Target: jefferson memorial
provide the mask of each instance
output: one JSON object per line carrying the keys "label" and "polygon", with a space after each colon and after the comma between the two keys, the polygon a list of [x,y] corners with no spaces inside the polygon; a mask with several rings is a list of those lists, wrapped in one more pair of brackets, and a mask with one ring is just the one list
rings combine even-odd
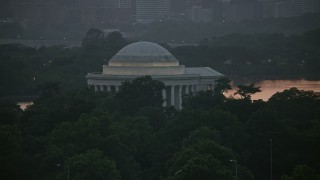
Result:
{"label": "jefferson memorial", "polygon": [[86,75],[88,86],[95,89],[95,91],[112,91],[114,92],[119,90],[119,86],[125,81],[131,81],[138,77],[149,75],[155,80],[158,80],[164,83],[166,87],[162,93],[164,102],[163,103],[163,107],[173,106],[178,110],[182,109],[182,95],[194,94],[200,91],[204,91],[213,89],[216,80],[224,76],[224,75],[208,67],[185,67],[184,65],[180,65],[178,60],[167,50],[158,44],[150,42],[138,42],[127,45],[109,60],[108,65],[103,65],[103,72],[95,73],[89,73]]}

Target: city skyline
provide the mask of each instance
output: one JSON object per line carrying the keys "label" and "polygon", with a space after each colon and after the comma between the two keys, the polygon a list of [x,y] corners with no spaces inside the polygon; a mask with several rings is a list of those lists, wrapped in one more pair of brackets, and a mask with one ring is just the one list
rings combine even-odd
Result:
{"label": "city skyline", "polygon": [[138,0],[95,0],[91,1],[87,0],[61,1],[19,0],[8,0],[6,8],[1,8],[7,10],[2,12],[1,18],[22,18],[34,21],[43,21],[51,18],[57,21],[66,19],[70,16],[81,22],[92,24],[110,21],[111,22],[144,23],[148,23],[162,19],[165,20],[175,19],[182,20],[190,20],[196,22],[202,22],[209,23],[231,21],[235,22],[244,20],[270,18],[277,18],[298,16],[303,14],[319,12],[319,2],[316,0],[239,0],[218,0],[214,1],[202,0],[154,0],[150,1]]}

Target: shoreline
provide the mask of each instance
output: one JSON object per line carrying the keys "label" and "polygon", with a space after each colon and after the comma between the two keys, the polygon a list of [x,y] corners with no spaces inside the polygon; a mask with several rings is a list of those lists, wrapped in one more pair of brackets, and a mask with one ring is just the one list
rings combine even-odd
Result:
{"label": "shoreline", "polygon": [[[235,87],[240,84],[244,85],[248,85],[252,83],[256,84],[260,84],[263,81],[282,81],[280,80],[287,81],[308,81],[313,82],[320,81],[320,77],[312,76],[269,76],[271,75],[265,76],[257,76],[253,77],[245,76],[230,76],[226,75],[227,78],[231,80],[230,86]],[[23,102],[32,102],[40,96],[38,95],[9,95],[5,96],[0,96],[0,100],[3,101],[11,101],[16,103]]]}
{"label": "shoreline", "polygon": [[2,96],[1,95],[0,100],[5,101],[11,101],[16,103],[23,102],[31,102],[35,100],[35,99],[39,97],[40,96],[32,95],[12,95],[8,96]]}
{"label": "shoreline", "polygon": [[285,76],[267,75],[262,76],[258,75],[253,77],[245,76],[230,76],[226,75],[226,77],[230,79],[232,81],[237,81],[244,82],[242,81],[256,82],[266,80],[288,80],[293,81],[298,80],[315,81],[320,81],[320,76],[289,76],[291,75]]}

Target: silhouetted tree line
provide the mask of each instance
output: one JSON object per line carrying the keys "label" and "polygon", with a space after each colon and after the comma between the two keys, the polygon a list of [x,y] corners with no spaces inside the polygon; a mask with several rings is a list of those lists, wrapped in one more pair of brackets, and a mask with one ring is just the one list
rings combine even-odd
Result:
{"label": "silhouetted tree line", "polygon": [[231,34],[220,37],[214,37],[210,39],[204,39],[199,46],[184,46],[173,48],[170,50],[182,63],[191,66],[201,66],[206,65],[214,68],[232,77],[247,76],[245,77],[256,76],[271,78],[297,78],[301,77],[308,78],[319,78],[320,40],[320,28],[307,32],[302,35],[266,34]]}
{"label": "silhouetted tree line", "polygon": [[117,93],[97,92],[87,89],[83,89],[65,93],[58,92],[55,85],[43,87],[44,93],[24,112],[13,103],[1,101],[0,106],[0,179],[68,179],[91,179],[156,180],[220,179],[231,180],[235,178],[235,164],[233,160],[237,160],[238,179],[247,180],[259,179],[264,180],[270,179],[271,157],[270,147],[272,138],[273,179],[286,180],[319,180],[320,160],[319,154],[320,150],[320,94],[312,91],[304,91],[293,88],[275,94],[266,102],[260,100],[252,101],[250,96],[261,89],[252,85],[242,85],[238,87],[237,93],[242,94],[243,98],[237,99],[224,97],[223,92],[230,89],[229,80],[225,79],[217,80],[217,85],[214,91],[201,92],[184,97],[183,110],[178,112],[173,108],[162,108],[161,90],[164,88],[163,83],[153,80],[149,77],[142,77],[130,82],[124,82]]}
{"label": "silhouetted tree line", "polygon": [[[184,46],[172,48],[166,44],[162,44],[169,50],[179,59],[181,64],[188,66],[209,66],[233,78],[246,77],[271,78],[314,78],[319,79],[320,75],[318,70],[320,67],[320,30],[316,29],[299,36],[295,35],[286,36],[282,34],[260,34],[250,35],[232,34],[205,40],[198,46]],[[86,87],[86,82],[84,76],[89,72],[101,72],[101,64],[106,64],[109,59],[123,47],[131,42],[123,38],[120,32],[115,32],[105,35],[101,30],[92,28],[88,31],[80,47],[69,48],[64,46],[58,46],[34,48],[13,44],[0,45],[0,82],[1,80],[0,93],[1,96],[13,95],[32,95],[39,94],[38,87],[45,85],[47,82],[59,84],[62,91]]]}
{"label": "silhouetted tree line", "polygon": [[126,41],[119,32],[111,32],[106,37],[101,30],[95,29],[90,29],[83,40],[82,46],[80,47],[69,48],[65,46],[59,46],[32,48],[17,44],[10,44],[0,45],[0,79],[1,83],[0,90],[0,96],[13,95],[22,95],[39,94],[37,89],[47,83],[57,83],[63,90],[78,89],[86,86],[85,75],[89,72],[96,72],[101,71],[101,65],[105,64],[111,57],[123,47],[130,42]]}

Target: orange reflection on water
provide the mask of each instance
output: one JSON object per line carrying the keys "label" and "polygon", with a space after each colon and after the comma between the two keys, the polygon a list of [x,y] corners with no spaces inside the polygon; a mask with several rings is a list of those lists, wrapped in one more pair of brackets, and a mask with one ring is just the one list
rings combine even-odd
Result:
{"label": "orange reflection on water", "polygon": [[28,108],[28,106],[33,104],[33,102],[18,102],[17,105],[19,105],[22,110],[26,110],[24,109]]}
{"label": "orange reflection on water", "polygon": [[[252,99],[255,100],[261,99],[265,101],[267,101],[271,96],[277,92],[281,92],[287,89],[294,87],[298,88],[300,90],[310,90],[318,92],[320,92],[320,81],[299,80],[264,80],[256,82],[255,81],[255,86],[261,88],[262,92],[257,93],[252,96]],[[232,82],[232,89],[225,93],[226,98],[227,97],[233,96],[236,98],[240,97],[238,96],[234,96],[234,94],[237,88],[237,85],[241,84],[244,85],[249,85],[254,82],[246,81],[248,82]]]}

